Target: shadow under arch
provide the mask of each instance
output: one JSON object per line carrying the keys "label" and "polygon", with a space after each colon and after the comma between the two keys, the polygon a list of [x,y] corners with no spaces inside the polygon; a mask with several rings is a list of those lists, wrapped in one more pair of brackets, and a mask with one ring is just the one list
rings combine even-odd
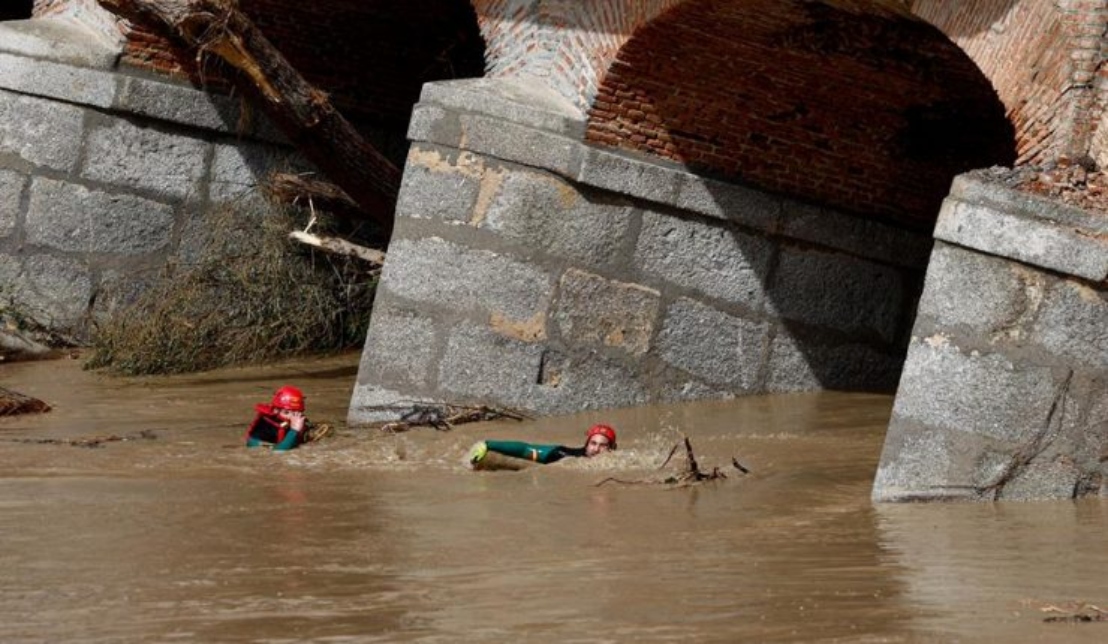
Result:
{"label": "shadow under arch", "polygon": [[4,0],[0,5],[0,21],[28,19],[32,18],[33,7],[34,3],[33,0]]}
{"label": "shadow under arch", "polygon": [[[1012,164],[1016,159],[1014,130],[991,83],[961,49],[935,27],[886,2],[813,2],[758,0],[740,3],[691,0],[667,10],[630,37],[607,72],[587,116],[586,142],[681,164],[700,175],[777,194],[800,206],[782,213],[783,226],[821,226],[820,218],[832,211],[927,237],[954,176],[974,168]],[[872,270],[854,270],[839,254],[795,244],[753,264],[767,299],[737,312],[742,315],[775,311],[789,339],[824,388],[895,389],[925,266],[878,265]],[[842,357],[868,349],[898,356],[895,366],[862,359],[860,369],[877,371],[854,380],[877,383],[860,388],[843,379]],[[768,233],[729,229],[741,251],[757,255]],[[835,316],[834,332],[811,322]]]}

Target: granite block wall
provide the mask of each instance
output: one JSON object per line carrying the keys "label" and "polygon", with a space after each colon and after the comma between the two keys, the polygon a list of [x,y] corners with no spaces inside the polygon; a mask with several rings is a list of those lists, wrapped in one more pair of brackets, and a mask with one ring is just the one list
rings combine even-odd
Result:
{"label": "granite block wall", "polygon": [[983,171],[958,177],[939,217],[934,249],[873,492],[875,501],[935,499],[1068,499],[1102,492],[1102,461],[1108,435],[1108,295],[1103,284],[1108,277],[1108,225],[1101,216],[1011,190]]}
{"label": "granite block wall", "polygon": [[506,406],[540,414],[758,393],[837,388],[892,391],[895,385],[930,243],[929,237],[733,184],[705,179],[675,166],[589,146],[579,141],[584,122],[548,87],[507,78],[429,84],[414,112],[409,134],[412,141],[396,212],[396,226],[377,297],[348,418],[353,425],[393,419],[420,402]]}

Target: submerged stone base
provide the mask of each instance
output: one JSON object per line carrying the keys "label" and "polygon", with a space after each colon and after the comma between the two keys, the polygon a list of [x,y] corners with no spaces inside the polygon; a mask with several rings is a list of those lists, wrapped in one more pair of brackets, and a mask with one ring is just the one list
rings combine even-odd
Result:
{"label": "submerged stone base", "polygon": [[935,229],[936,242],[873,493],[875,501],[934,499],[1065,499],[1101,492],[1104,471],[1101,463],[1108,440],[1108,241],[1108,218],[1011,190],[989,180],[987,171],[957,178]]}
{"label": "submerged stone base", "polygon": [[557,97],[525,82],[483,79],[429,84],[415,109],[409,134],[412,144],[397,208],[396,226],[380,285],[349,414],[351,425],[393,419],[416,403],[487,404],[546,414],[651,403],[826,388],[892,390],[896,383],[930,238],[727,183],[580,143],[583,119]]}

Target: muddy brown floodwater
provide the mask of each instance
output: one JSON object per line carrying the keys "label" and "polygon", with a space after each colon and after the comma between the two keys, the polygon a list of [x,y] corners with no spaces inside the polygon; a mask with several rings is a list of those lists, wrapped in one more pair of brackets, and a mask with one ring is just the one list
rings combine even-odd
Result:
{"label": "muddy brown floodwater", "polygon": [[[421,429],[394,435],[342,427],[358,358],[357,354],[186,377],[123,379],[82,371],[78,360],[0,365],[0,386],[44,399],[56,407],[46,415],[0,418],[0,642],[784,642],[967,642],[1108,642],[1108,622],[1047,623],[1044,608],[1084,602],[1108,609],[1108,514],[1103,501],[873,506],[868,496],[892,402],[889,396],[831,393],[751,397],[734,401],[640,408],[535,421],[470,424],[448,431]],[[510,472],[469,472],[460,461],[475,439],[493,437],[577,444],[589,424],[601,419],[620,429],[618,453]],[[254,404],[288,381],[307,391],[310,418],[337,423],[337,436],[287,453],[243,449],[238,443]],[[656,468],[684,432],[690,437],[703,467],[724,466],[728,479],[686,489],[598,482],[612,476],[624,479],[660,478]],[[112,435],[124,438],[92,448],[72,446],[76,440]],[[729,466],[732,455],[752,471],[745,477]]]}

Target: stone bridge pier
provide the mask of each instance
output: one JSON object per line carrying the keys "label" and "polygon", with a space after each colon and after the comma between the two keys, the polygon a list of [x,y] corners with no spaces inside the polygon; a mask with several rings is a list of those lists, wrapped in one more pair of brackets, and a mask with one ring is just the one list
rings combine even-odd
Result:
{"label": "stone bridge pier", "polygon": [[665,164],[583,144],[583,125],[563,99],[540,84],[510,79],[482,79],[429,84],[414,112],[409,133],[412,142],[396,214],[396,226],[376,300],[349,416],[352,425],[390,419],[419,402],[501,405],[544,414],[755,393],[837,388],[893,390],[931,241],[929,236],[731,183],[714,180]]}

